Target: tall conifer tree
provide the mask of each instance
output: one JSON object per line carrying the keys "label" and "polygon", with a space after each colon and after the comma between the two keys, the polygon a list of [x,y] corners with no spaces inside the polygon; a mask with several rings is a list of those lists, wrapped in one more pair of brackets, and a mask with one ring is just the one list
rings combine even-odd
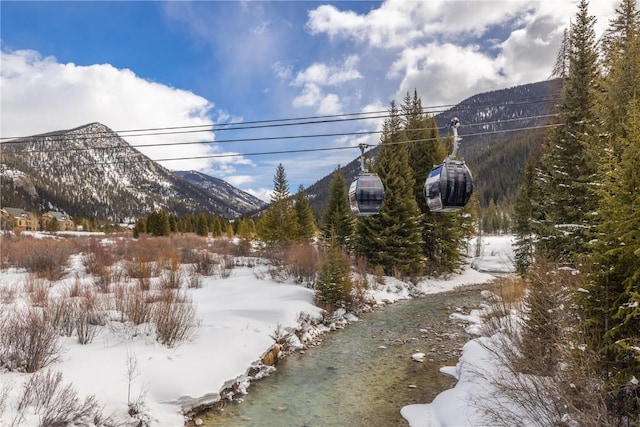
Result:
{"label": "tall conifer tree", "polygon": [[571,28],[570,35],[569,70],[562,89],[563,99],[559,107],[559,115],[562,126],[555,128],[548,134],[543,147],[541,174],[538,178],[538,184],[541,190],[539,202],[542,206],[544,216],[534,230],[539,238],[536,249],[543,255],[566,262],[573,263],[578,255],[585,253],[590,221],[596,209],[597,163],[590,155],[592,147],[597,141],[597,121],[593,111],[596,100],[596,86],[599,78],[594,27],[595,18],[588,14],[588,1],[580,0],[574,24]]}
{"label": "tall conifer tree", "polygon": [[292,198],[290,194],[285,170],[283,165],[279,163],[274,178],[274,189],[271,198],[270,205],[262,215],[257,225],[256,224],[258,236],[266,242],[269,243],[294,241],[297,234],[298,224]]}
{"label": "tall conifer tree", "polygon": [[307,195],[302,185],[300,185],[295,197],[295,203],[294,207],[298,226],[297,228],[296,241],[305,241],[310,239],[316,235],[316,225],[312,209]]}
{"label": "tall conifer tree", "polygon": [[380,178],[385,188],[385,197],[379,214],[358,219],[355,248],[358,253],[365,255],[372,264],[382,266],[386,274],[417,274],[422,268],[420,214],[414,195],[414,180],[413,173],[409,165],[406,137],[402,129],[402,122],[396,104],[392,100],[389,112],[389,118],[385,121],[381,138],[381,144],[374,170]]}
{"label": "tall conifer tree", "polygon": [[333,172],[329,190],[329,195],[323,219],[323,238],[328,241],[333,238],[340,247],[350,249],[354,228],[354,218],[351,212],[349,204],[345,177],[339,167]]}
{"label": "tall conifer tree", "polygon": [[466,229],[470,226],[471,217],[462,213],[434,213],[429,210],[424,195],[424,183],[433,166],[442,162],[448,153],[446,144],[441,140],[435,117],[427,117],[423,110],[421,101],[415,90],[412,98],[407,92],[402,106],[403,128],[408,142],[409,164],[413,172],[414,180],[414,197],[421,212],[422,246],[422,252],[426,259],[427,273],[451,272],[459,265],[461,257],[461,250]]}

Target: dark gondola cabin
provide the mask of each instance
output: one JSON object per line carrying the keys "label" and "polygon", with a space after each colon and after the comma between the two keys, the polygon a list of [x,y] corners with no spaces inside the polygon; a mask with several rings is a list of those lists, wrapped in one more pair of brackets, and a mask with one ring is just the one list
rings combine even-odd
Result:
{"label": "dark gondola cabin", "polygon": [[361,173],[351,184],[349,189],[348,196],[351,210],[354,215],[361,216],[374,215],[379,213],[384,199],[384,188],[380,179],[376,174],[370,173]]}
{"label": "dark gondola cabin", "polygon": [[430,210],[436,212],[450,212],[462,209],[469,201],[473,191],[473,182],[470,170],[463,161],[453,160],[448,160],[443,163],[433,167],[425,182],[424,191],[427,204]]}

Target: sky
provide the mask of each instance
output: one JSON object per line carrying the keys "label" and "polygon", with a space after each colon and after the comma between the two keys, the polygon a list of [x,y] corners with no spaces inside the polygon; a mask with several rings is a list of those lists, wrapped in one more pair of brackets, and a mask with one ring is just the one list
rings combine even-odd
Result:
{"label": "sky", "polygon": [[[181,409],[214,402],[220,391],[235,381],[241,390],[251,392],[248,372],[274,344],[274,337],[277,327],[288,333],[300,328],[300,341],[292,335],[292,349],[301,350],[334,327],[330,325],[300,325],[300,312],[318,320],[323,310],[313,304],[314,291],[304,285],[273,279],[269,273],[270,264],[253,259],[252,266],[238,266],[232,269],[229,277],[208,276],[202,278],[202,287],[184,289],[185,295],[196,305],[195,317],[200,324],[193,339],[170,348],[158,344],[154,339],[153,329],[147,324],[134,325],[121,322],[115,310],[107,310],[108,320],[90,343],[79,345],[75,332],[71,337],[61,336],[59,358],[44,369],[62,375],[61,388],[70,385],[81,401],[93,394],[104,414],[110,416],[121,426],[136,426],[127,415],[127,391],[133,401],[142,396],[144,414],[154,427],[178,426],[185,424]],[[485,271],[513,271],[513,236],[483,236],[480,255],[458,272],[441,278],[423,278],[416,285],[387,276],[382,285],[372,276],[368,278],[369,287],[363,298],[382,305],[412,298],[416,289],[426,294],[450,291],[463,286],[487,283],[495,278]],[[38,425],[43,410],[21,402],[25,385],[34,374],[12,372],[2,369],[0,376],[0,425],[20,427]],[[471,385],[468,379],[462,379],[451,397],[440,399],[443,405],[417,406],[407,409],[398,408],[415,426],[461,425],[446,422],[469,412],[469,425],[478,425],[470,408],[447,411],[456,401],[456,393],[467,392]],[[23,269],[8,268],[0,276],[0,293],[4,299],[0,319],[30,306],[28,273]],[[62,279],[48,284],[48,295],[51,300],[68,296],[74,286],[95,292],[94,277],[86,272],[80,253],[70,258],[70,266]],[[334,320],[344,326],[348,319],[359,320],[351,314],[335,312]],[[99,306],[110,307],[105,300],[113,293],[96,295]],[[35,238],[52,238],[51,234],[23,232]],[[119,282],[139,290],[137,280]],[[101,242],[107,246],[115,241],[105,235]],[[159,277],[150,279],[152,288],[157,289]],[[470,326],[478,330],[476,314]],[[439,419],[438,423],[424,424],[430,418]],[[476,254],[474,238],[469,253]],[[181,271],[186,275],[189,270],[184,264]],[[65,235],[88,234],[66,232]]]}
{"label": "sky", "polygon": [[[10,138],[78,127],[95,121],[116,131],[141,152],[172,170],[197,170],[219,178],[268,202],[278,164],[283,164],[291,193],[312,184],[360,155],[359,144],[374,147],[379,142],[384,116],[392,100],[400,104],[407,93],[417,92],[424,107],[441,107],[455,104],[475,94],[545,80],[550,76],[564,30],[577,10],[577,0],[466,0],[317,2],[313,1],[4,1],[0,2],[0,138]],[[596,17],[596,34],[600,36],[612,17],[618,0],[592,0],[588,12]]]}

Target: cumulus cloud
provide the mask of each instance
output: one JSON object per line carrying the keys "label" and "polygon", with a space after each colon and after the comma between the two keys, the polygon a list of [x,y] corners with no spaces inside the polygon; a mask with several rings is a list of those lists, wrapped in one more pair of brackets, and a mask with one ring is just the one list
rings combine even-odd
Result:
{"label": "cumulus cloud", "polygon": [[[458,1],[438,0],[422,1],[387,0],[378,7],[361,14],[331,5],[322,5],[308,12],[307,30],[313,35],[326,35],[333,43],[346,42],[355,43],[361,52],[365,49],[369,50],[368,60],[373,61],[383,54],[392,56],[385,78],[390,82],[398,82],[393,95],[394,100],[401,99],[407,91],[417,89],[426,104],[452,104],[479,92],[544,80],[549,77],[562,34],[577,10],[577,0],[542,0],[535,2],[520,0],[462,0]],[[599,18],[596,30],[599,35],[608,23],[602,16],[611,16],[614,10],[612,2],[598,2],[590,7]],[[359,69],[376,69],[381,63],[362,62]],[[363,77],[368,82],[371,77],[370,73]],[[322,75],[318,69],[315,75]]]}
{"label": "cumulus cloud", "polygon": [[[188,91],[178,89],[140,78],[130,70],[116,68],[109,64],[82,66],[71,63],[61,64],[53,56],[43,57],[34,50],[7,51],[3,49],[1,53],[2,70],[0,76],[2,114],[1,125],[3,138],[30,135],[71,128],[94,122],[100,122],[116,131],[171,127],[201,126],[205,129],[214,124],[212,118],[214,105],[207,100]],[[199,143],[176,146],[144,146],[148,144],[199,142],[212,142],[215,136],[210,130],[205,132],[148,136],[124,137],[127,141],[152,159],[162,159],[202,157],[214,154],[221,154],[215,145]],[[196,169],[232,173],[236,164],[247,163],[245,158],[224,158],[214,159],[195,159],[161,162],[170,169]]]}

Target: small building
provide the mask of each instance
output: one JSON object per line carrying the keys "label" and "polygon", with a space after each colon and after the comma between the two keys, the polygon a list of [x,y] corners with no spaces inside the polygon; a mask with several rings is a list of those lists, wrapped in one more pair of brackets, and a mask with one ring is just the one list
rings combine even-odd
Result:
{"label": "small building", "polygon": [[71,217],[63,212],[49,211],[41,216],[40,221],[42,229],[52,231],[52,230],[59,231],[76,231],[76,226]]}
{"label": "small building", "polygon": [[29,212],[19,208],[7,207],[3,208],[1,213],[2,217],[2,230],[11,230],[15,232],[28,231],[37,231],[39,226],[37,216]]}

